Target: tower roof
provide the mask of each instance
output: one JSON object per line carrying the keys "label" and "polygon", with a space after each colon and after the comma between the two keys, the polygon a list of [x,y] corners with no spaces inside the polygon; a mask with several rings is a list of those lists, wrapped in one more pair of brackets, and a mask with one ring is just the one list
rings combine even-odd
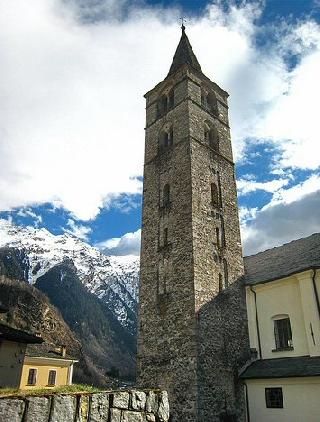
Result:
{"label": "tower roof", "polygon": [[173,74],[181,65],[188,64],[196,70],[201,71],[201,67],[192,49],[192,47],[186,34],[184,25],[182,25],[182,33],[181,38],[174,55],[172,64],[169,71],[168,75]]}

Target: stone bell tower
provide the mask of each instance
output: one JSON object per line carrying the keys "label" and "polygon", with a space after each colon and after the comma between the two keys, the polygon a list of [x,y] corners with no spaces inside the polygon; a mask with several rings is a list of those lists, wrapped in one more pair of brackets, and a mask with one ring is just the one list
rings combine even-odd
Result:
{"label": "stone bell tower", "polygon": [[227,351],[224,331],[245,337],[245,317],[243,313],[243,296],[241,288],[233,288],[243,273],[243,264],[234,169],[228,116],[227,93],[204,75],[182,25],[182,35],[167,77],[146,94],[146,128],[143,203],[139,328],[138,347],[138,382],[145,387],[160,387],[168,390],[172,413],[172,420],[176,422],[212,422],[228,414],[234,415],[238,394],[234,381],[234,371],[243,348],[238,345]]}

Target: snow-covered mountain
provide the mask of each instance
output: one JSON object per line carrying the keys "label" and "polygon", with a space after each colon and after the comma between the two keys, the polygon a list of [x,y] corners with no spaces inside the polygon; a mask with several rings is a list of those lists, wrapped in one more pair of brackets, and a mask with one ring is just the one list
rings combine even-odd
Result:
{"label": "snow-covered mountain", "polygon": [[50,269],[67,259],[72,260],[77,270],[78,276],[85,287],[100,298],[108,307],[116,317],[123,327],[127,328],[134,335],[136,328],[136,318],[138,295],[139,265],[139,258],[135,256],[106,256],[97,249],[69,234],[54,235],[44,228],[38,229],[27,227],[16,226],[5,220],[0,220],[0,247],[9,246],[20,250],[24,250],[29,262],[27,269],[26,279],[32,284]]}

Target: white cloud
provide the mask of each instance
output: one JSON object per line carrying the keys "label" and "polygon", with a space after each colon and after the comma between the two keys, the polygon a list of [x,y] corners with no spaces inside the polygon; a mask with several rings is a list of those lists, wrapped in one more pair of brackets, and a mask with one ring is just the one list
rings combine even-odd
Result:
{"label": "white cloud", "polygon": [[30,209],[28,208],[21,208],[17,213],[18,216],[23,217],[30,217],[34,219],[36,227],[38,227],[42,222],[42,216],[37,214]]}
{"label": "white cloud", "polygon": [[141,196],[125,195],[121,195],[123,196],[119,196],[113,200],[112,205],[113,208],[124,214],[127,214],[131,211],[140,207],[141,205]]}
{"label": "white cloud", "polygon": [[246,225],[247,223],[255,218],[258,211],[258,208],[254,207],[256,208],[242,207],[239,207],[239,216],[240,224]]}
{"label": "white cloud", "polygon": [[241,179],[237,182],[237,186],[239,193],[239,195],[246,195],[246,194],[260,190],[273,193],[277,191],[281,188],[289,183],[289,179],[278,179],[266,182],[259,182],[252,180],[245,179]]}
{"label": "white cloud", "polygon": [[[93,6],[85,1],[40,0],[0,2],[0,50],[1,58],[0,81],[1,104],[0,127],[0,210],[46,202],[53,202],[64,207],[83,220],[94,218],[101,207],[107,205],[121,194],[141,193],[141,182],[136,178],[142,174],[144,139],[144,94],[167,74],[179,36],[177,25],[179,14],[177,9],[148,8],[140,2],[102,0]],[[264,51],[257,48],[253,38],[260,29],[255,26],[255,20],[259,15],[262,2],[224,9],[210,4],[202,16],[189,19],[188,33],[204,72],[231,93],[230,110],[236,156],[240,156],[246,138],[251,136],[271,140],[282,150],[279,168],[290,166],[314,169],[320,165],[317,116],[320,85],[316,83],[320,69],[319,26],[310,21],[274,30],[281,31],[278,44]],[[287,68],[285,57],[294,49],[300,62],[293,71]],[[128,16],[124,17],[124,6],[129,7]]]}
{"label": "white cloud", "polygon": [[82,240],[87,241],[88,239],[88,235],[92,232],[92,228],[79,224],[77,224],[74,220],[70,219],[68,219],[67,226],[70,228],[65,228],[63,229],[65,233],[68,233]]}
{"label": "white cloud", "polygon": [[111,238],[97,244],[96,243],[96,247],[103,250],[107,255],[140,255],[141,230],[140,229],[135,232],[131,233],[127,233],[119,238]]}
{"label": "white cloud", "polygon": [[[290,188],[286,189],[278,189],[273,196],[272,200],[263,208],[266,209],[275,205],[280,204],[285,204],[287,205],[298,200],[311,193],[317,192],[320,188],[320,175],[316,174],[312,174],[309,178],[302,182]],[[318,210],[315,209],[314,212],[318,214]]]}
{"label": "white cloud", "polygon": [[253,254],[271,247],[278,246],[295,239],[307,236],[320,231],[320,215],[318,211],[320,207],[320,189],[318,191],[308,194],[293,202],[289,203],[282,202],[261,210],[257,212],[254,219],[250,221],[243,222],[242,227],[242,237],[245,255]]}
{"label": "white cloud", "polygon": [[319,211],[320,199],[320,175],[311,175],[308,179],[294,186],[288,188],[282,187],[275,191],[270,202],[260,209],[256,208],[240,207],[239,213],[243,245],[245,254],[253,254],[271,247],[278,246],[293,239],[304,237],[316,232],[320,232],[320,215]]}

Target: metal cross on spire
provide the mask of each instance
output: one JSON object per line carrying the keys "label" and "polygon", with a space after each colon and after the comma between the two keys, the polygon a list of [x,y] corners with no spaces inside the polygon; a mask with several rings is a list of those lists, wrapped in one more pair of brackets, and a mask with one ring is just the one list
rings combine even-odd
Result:
{"label": "metal cross on spire", "polygon": [[184,23],[186,23],[186,19],[183,17],[180,18],[181,24],[181,28],[183,33],[185,31],[185,27]]}

